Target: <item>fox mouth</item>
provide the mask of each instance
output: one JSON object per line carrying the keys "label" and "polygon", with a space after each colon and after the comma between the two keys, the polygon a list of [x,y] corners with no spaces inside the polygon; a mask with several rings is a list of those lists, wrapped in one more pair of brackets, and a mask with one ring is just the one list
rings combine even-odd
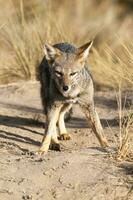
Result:
{"label": "fox mouth", "polygon": [[73,92],[73,87],[68,86],[70,87],[65,91],[62,86],[61,88],[59,84],[56,84],[56,86],[61,95],[66,98],[71,99],[69,98],[74,98],[78,95],[74,95],[72,94]]}
{"label": "fox mouth", "polygon": [[72,90],[64,91],[63,89],[59,89],[59,91],[63,97],[67,98],[71,98],[71,93],[70,95],[71,91]]}
{"label": "fox mouth", "polygon": [[58,84],[57,87],[58,90],[62,95],[63,96],[67,98],[72,97],[70,96],[71,90],[71,88],[66,91],[63,90],[63,88],[58,87]]}
{"label": "fox mouth", "polygon": [[70,97],[70,93],[69,95],[70,91],[68,91],[64,92],[66,91],[61,91],[61,94],[65,97]]}

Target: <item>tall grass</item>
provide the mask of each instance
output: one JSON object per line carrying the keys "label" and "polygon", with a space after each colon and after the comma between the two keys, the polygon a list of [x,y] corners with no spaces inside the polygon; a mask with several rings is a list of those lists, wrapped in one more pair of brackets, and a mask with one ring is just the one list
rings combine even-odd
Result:
{"label": "tall grass", "polygon": [[44,43],[48,42],[53,44],[53,43],[65,41],[73,43],[78,46],[94,38],[94,46],[89,61],[91,70],[98,87],[112,87],[110,88],[118,87],[118,80],[121,79],[124,87],[132,87],[133,79],[133,69],[132,65],[133,57],[132,52],[133,48],[133,44],[131,41],[131,36],[132,32],[131,28],[132,24],[132,16],[122,14],[126,11],[120,5],[112,3],[112,1],[89,1],[85,0],[81,1],[80,0],[68,1],[67,0],[61,1],[60,0],[54,1],[47,0],[43,1],[39,0],[31,0],[27,1],[21,0],[20,1],[14,0],[7,0],[6,3],[1,0],[0,3],[0,7],[2,11],[0,18],[0,46],[1,50],[0,59],[0,83],[5,83],[23,80],[36,79],[36,68],[43,56],[42,48]]}
{"label": "tall grass", "polygon": [[127,158],[127,157],[131,160],[133,161],[133,155],[130,156],[130,152],[132,155],[133,146],[132,141],[133,143],[133,106],[132,101],[128,107],[129,107],[127,111],[125,106],[126,102],[126,98],[125,98],[123,103],[122,99],[123,95],[122,94],[122,90],[121,85],[119,85],[119,89],[116,96],[117,98],[118,109],[119,119],[119,137],[118,146],[117,144],[118,149],[116,155],[116,159],[120,161]]}

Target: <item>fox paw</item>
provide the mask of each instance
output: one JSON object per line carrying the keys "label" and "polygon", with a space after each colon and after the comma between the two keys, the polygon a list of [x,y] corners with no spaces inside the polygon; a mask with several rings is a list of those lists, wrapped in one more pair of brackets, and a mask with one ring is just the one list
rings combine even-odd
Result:
{"label": "fox paw", "polygon": [[48,148],[44,147],[40,147],[40,149],[35,153],[38,155],[42,155],[47,153],[48,152]]}
{"label": "fox paw", "polygon": [[50,145],[50,149],[53,150],[57,151],[61,151],[61,148],[59,143],[53,143]]}
{"label": "fox paw", "polygon": [[103,140],[101,144],[102,147],[105,148],[110,146],[107,140]]}
{"label": "fox paw", "polygon": [[69,134],[65,133],[63,134],[62,134],[57,138],[60,140],[70,140],[71,138]]}

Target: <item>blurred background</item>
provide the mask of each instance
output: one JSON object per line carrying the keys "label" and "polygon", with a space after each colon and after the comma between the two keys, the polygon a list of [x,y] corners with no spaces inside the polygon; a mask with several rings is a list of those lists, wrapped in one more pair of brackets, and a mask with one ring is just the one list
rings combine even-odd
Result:
{"label": "blurred background", "polygon": [[43,56],[43,44],[48,42],[52,44],[62,42],[69,42],[77,46],[79,46],[92,39],[94,40],[94,44],[88,60],[90,64],[89,68],[94,78],[96,84],[96,88],[99,89],[118,88],[120,84],[124,88],[129,89],[133,89],[133,18],[133,0],[55,0],[0,0],[0,80],[0,84],[6,84],[11,82],[15,82],[29,80],[35,80],[36,76],[37,68]]}

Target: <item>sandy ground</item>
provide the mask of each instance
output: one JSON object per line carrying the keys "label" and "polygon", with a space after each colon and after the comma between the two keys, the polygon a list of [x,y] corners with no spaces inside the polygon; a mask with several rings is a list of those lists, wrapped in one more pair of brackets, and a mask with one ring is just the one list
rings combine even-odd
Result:
{"label": "sandy ground", "polygon": [[[105,151],[100,147],[98,142],[86,121],[83,115],[77,106],[74,107],[74,112],[71,120],[67,124],[68,129],[73,139],[69,141],[61,141],[61,152],[58,152],[50,150],[47,154],[41,156],[34,153],[39,147],[43,136],[45,117],[42,113],[42,108],[39,95],[39,84],[36,82],[30,82],[28,83],[16,84],[0,87],[0,200],[18,200],[22,199],[47,200],[54,200],[52,199],[63,200],[122,200],[133,199],[133,163],[128,161],[128,160],[121,163],[111,158],[115,149],[119,131],[118,124],[117,101],[116,103],[115,93],[111,92],[97,92],[95,95],[95,101],[98,113],[99,113],[106,135],[111,145],[111,152]],[[133,97],[133,94],[127,92],[128,105]]]}

